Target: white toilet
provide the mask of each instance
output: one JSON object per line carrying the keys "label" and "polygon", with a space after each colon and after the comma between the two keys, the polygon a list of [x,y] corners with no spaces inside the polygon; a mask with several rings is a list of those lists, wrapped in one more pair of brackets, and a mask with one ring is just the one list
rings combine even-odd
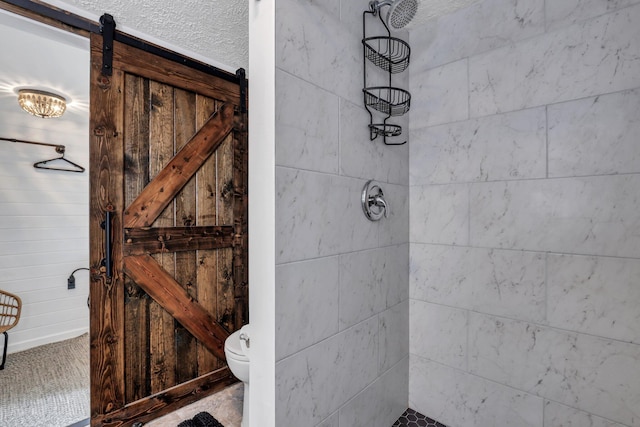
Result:
{"label": "white toilet", "polygon": [[240,380],[244,383],[244,394],[242,427],[249,427],[249,368],[250,330],[249,325],[245,325],[239,330],[233,333],[226,339],[224,349],[228,365],[232,373]]}

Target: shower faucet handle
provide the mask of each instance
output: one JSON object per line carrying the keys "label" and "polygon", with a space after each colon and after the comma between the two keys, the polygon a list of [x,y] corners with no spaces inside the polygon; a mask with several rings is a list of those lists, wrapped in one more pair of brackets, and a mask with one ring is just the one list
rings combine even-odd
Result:
{"label": "shower faucet handle", "polygon": [[373,196],[373,203],[377,206],[382,208],[383,212],[385,218],[388,218],[388,210],[389,208],[388,203],[384,200],[382,190],[381,192],[381,189],[379,194],[375,196]]}
{"label": "shower faucet handle", "polygon": [[365,185],[362,192],[361,202],[364,214],[370,221],[379,221],[383,216],[387,219],[390,207],[387,201],[385,200],[383,190],[377,182],[370,180]]}

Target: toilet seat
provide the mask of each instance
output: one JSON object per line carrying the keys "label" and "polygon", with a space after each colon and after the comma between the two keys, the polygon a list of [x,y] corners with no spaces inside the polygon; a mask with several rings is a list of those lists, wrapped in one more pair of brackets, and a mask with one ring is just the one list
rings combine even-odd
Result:
{"label": "toilet seat", "polygon": [[240,339],[241,329],[231,334],[225,342],[225,351],[229,353],[232,358],[239,361],[244,361],[248,362],[249,358],[245,355],[241,348]]}
{"label": "toilet seat", "polygon": [[[250,391],[249,387],[250,373],[250,333],[249,324],[243,326],[240,330],[236,331],[229,336],[225,341],[224,349],[229,369],[234,376],[239,380],[243,382],[244,387],[242,427],[250,427],[249,419],[250,411]],[[243,339],[239,339],[242,335]]]}

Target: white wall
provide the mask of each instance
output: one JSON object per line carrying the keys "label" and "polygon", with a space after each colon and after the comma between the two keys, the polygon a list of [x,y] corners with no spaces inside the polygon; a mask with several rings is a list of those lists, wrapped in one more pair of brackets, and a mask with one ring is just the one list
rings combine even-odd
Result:
{"label": "white wall", "polygon": [[250,313],[252,355],[250,370],[250,405],[251,421],[253,426],[275,427],[275,230],[275,92],[275,0],[250,1],[250,46],[251,52],[249,74],[250,89],[249,140],[249,187],[250,201],[249,205]]}
{"label": "white wall", "polygon": [[[369,142],[368,128],[369,118],[362,105],[362,13],[368,6],[368,1],[338,0],[321,2],[311,1],[279,0],[276,5],[275,133],[276,137],[276,265],[275,280],[276,423],[279,427],[296,426],[389,427],[407,407],[408,351],[408,146],[385,147],[380,140]],[[367,221],[360,204],[361,190],[368,179],[378,179],[391,206],[391,216],[378,222]],[[408,73],[398,77],[401,86],[408,86]]]}
{"label": "white wall", "polygon": [[[36,170],[31,166],[35,161],[44,160],[55,156],[53,149],[37,148],[0,143],[0,288],[18,295],[23,301],[22,315],[18,325],[11,330],[8,351],[13,352],[79,335],[88,331],[89,315],[87,301],[89,286],[88,271],[76,272],[76,289],[67,291],[67,278],[74,269],[88,266],[88,180],[85,173],[81,174]],[[88,154],[75,150],[72,157],[75,162],[88,165]]]}
{"label": "white wall", "polygon": [[[76,289],[67,290],[67,278],[74,269],[88,266],[88,171],[81,174],[34,169],[33,163],[60,156],[52,147],[26,145],[0,141],[0,288],[18,295],[24,304],[19,324],[10,332],[8,353],[76,336],[88,331],[89,319],[87,301],[89,286],[88,271],[76,272]],[[14,18],[4,13],[0,17],[0,44],[4,53],[0,75],[0,137],[66,145],[66,158],[88,169],[88,111],[89,55],[87,39]],[[15,90],[24,86],[47,88],[61,93],[70,101],[67,111],[62,117],[48,120],[29,115],[20,109]],[[37,58],[25,56],[25,52],[32,52]]]}
{"label": "white wall", "polygon": [[604,2],[595,0],[577,0],[573,2],[488,0],[411,31],[414,60],[410,82],[415,102],[411,115],[411,225],[410,406],[448,425],[462,427],[517,426],[640,426],[640,292],[637,281],[640,276],[640,147],[637,136],[640,130],[640,6],[637,1]]}

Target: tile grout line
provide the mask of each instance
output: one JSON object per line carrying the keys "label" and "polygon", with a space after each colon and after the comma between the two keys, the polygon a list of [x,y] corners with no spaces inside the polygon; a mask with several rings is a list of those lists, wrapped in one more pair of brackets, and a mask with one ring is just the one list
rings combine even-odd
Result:
{"label": "tile grout line", "polygon": [[545,165],[546,169],[545,173],[546,179],[549,179],[549,123],[548,110],[548,106],[545,105],[545,161]]}

